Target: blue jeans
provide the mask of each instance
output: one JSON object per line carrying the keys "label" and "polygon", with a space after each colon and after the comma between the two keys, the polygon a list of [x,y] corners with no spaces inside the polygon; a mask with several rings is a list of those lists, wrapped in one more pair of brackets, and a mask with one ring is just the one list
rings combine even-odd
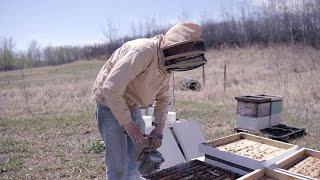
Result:
{"label": "blue jeans", "polygon": [[[138,164],[135,158],[135,148],[133,143],[129,136],[124,133],[125,132],[124,127],[120,126],[118,122],[109,108],[103,105],[97,104],[96,113],[96,118],[98,122],[98,127],[102,138],[106,147],[105,163],[107,167],[106,168],[106,173],[107,179],[112,180],[124,180],[139,179],[140,175],[138,168]],[[136,124],[140,126],[140,129],[144,128],[144,124],[141,113],[139,108],[133,108],[131,111],[131,115],[133,120]]]}

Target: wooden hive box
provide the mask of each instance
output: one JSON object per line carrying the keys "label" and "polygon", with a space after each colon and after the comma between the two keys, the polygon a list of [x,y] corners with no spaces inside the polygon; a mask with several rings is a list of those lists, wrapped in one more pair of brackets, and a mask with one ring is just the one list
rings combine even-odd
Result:
{"label": "wooden hive box", "polygon": [[255,131],[279,124],[281,123],[282,109],[282,96],[260,95],[255,96],[239,96],[234,98],[238,101],[237,110],[237,120],[236,124],[237,128],[242,129],[246,129]]}
{"label": "wooden hive box", "polygon": [[269,126],[274,126],[280,124],[282,120],[282,116],[283,102],[283,98],[282,96],[264,95],[257,95],[262,97],[266,97],[270,98],[270,117]]}
{"label": "wooden hive box", "polygon": [[[294,152],[298,150],[298,146],[269,139],[244,133],[238,133],[236,134],[213,140],[202,143],[199,146],[199,151],[205,153],[205,161],[214,164],[220,164],[218,165],[226,164],[241,170],[243,171],[238,173],[242,174],[266,167],[267,167],[281,159],[292,154]],[[221,168],[227,168],[226,166]]]}
{"label": "wooden hive box", "polygon": [[289,157],[282,159],[275,163],[275,167],[277,168],[277,171],[283,172],[289,174],[299,177],[302,179],[320,179],[320,151],[313,150],[305,148],[301,148],[301,149],[289,156]]}
{"label": "wooden hive box", "polygon": [[244,116],[253,117],[261,117],[268,116],[270,113],[270,103],[271,99],[270,97],[256,96],[240,96],[235,98],[238,102],[237,110],[237,114]]}
{"label": "wooden hive box", "polygon": [[267,168],[263,168],[265,169],[258,169],[237,179],[238,180],[297,180],[302,178],[289,174],[288,174],[281,172],[275,171],[271,169]]}

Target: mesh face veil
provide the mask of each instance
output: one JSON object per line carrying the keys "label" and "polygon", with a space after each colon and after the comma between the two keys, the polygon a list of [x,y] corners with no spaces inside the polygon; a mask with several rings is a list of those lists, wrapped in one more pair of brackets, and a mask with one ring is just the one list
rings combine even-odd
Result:
{"label": "mesh face veil", "polygon": [[189,42],[180,44],[164,49],[163,48],[163,53],[165,62],[164,63],[164,67],[166,71],[186,71],[191,70],[204,65],[207,61],[204,55],[205,50],[204,43],[203,41],[198,41],[194,42]]}

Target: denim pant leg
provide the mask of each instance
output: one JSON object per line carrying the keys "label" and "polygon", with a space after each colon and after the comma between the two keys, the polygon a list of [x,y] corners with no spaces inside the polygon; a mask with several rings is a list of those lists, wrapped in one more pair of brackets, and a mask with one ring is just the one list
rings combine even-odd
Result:
{"label": "denim pant leg", "polygon": [[125,180],[127,169],[127,155],[126,157],[127,151],[127,137],[124,133],[124,129],[120,126],[108,107],[97,104],[96,116],[98,123],[98,127],[102,138],[106,147],[105,163],[106,165],[106,175],[107,179],[112,180]]}
{"label": "denim pant leg", "polygon": [[[105,161],[107,168],[106,174],[108,179],[139,179],[138,165],[134,158],[135,156],[135,151],[134,146],[129,136],[124,133],[123,127],[121,127],[109,108],[98,104],[96,112],[96,116],[98,123],[98,127],[102,138],[106,146],[106,154]],[[139,125],[143,124],[141,113],[139,108],[131,110],[132,120]]]}
{"label": "denim pant leg", "polygon": [[[128,174],[127,179],[139,179],[140,175],[140,174],[138,170],[138,163],[135,159],[135,150],[134,145],[130,138],[128,136],[128,147],[127,151],[128,163]],[[140,108],[133,108],[131,111],[131,115],[134,122],[138,125],[139,125],[141,132],[144,133],[144,122],[142,118],[142,114],[141,113]]]}

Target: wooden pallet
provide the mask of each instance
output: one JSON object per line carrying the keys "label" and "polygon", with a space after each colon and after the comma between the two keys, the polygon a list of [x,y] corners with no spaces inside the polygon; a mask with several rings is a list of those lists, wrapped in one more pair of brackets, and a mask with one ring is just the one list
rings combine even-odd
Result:
{"label": "wooden pallet", "polygon": [[269,127],[265,129],[263,129],[259,131],[254,131],[246,129],[238,128],[234,128],[234,131],[237,132],[242,132],[251,134],[255,135],[259,135],[261,133],[265,136],[271,139],[278,140],[276,141],[288,142],[293,139],[295,139],[303,136],[306,135],[306,132],[304,128],[299,128],[288,126],[284,124],[280,124],[278,125]]}
{"label": "wooden pallet", "polygon": [[274,126],[261,130],[261,133],[265,134],[267,136],[272,139],[277,140],[284,142],[288,142],[289,140],[297,138],[302,136],[306,134],[304,128],[297,128],[288,126],[283,124],[279,124],[279,125]]}

